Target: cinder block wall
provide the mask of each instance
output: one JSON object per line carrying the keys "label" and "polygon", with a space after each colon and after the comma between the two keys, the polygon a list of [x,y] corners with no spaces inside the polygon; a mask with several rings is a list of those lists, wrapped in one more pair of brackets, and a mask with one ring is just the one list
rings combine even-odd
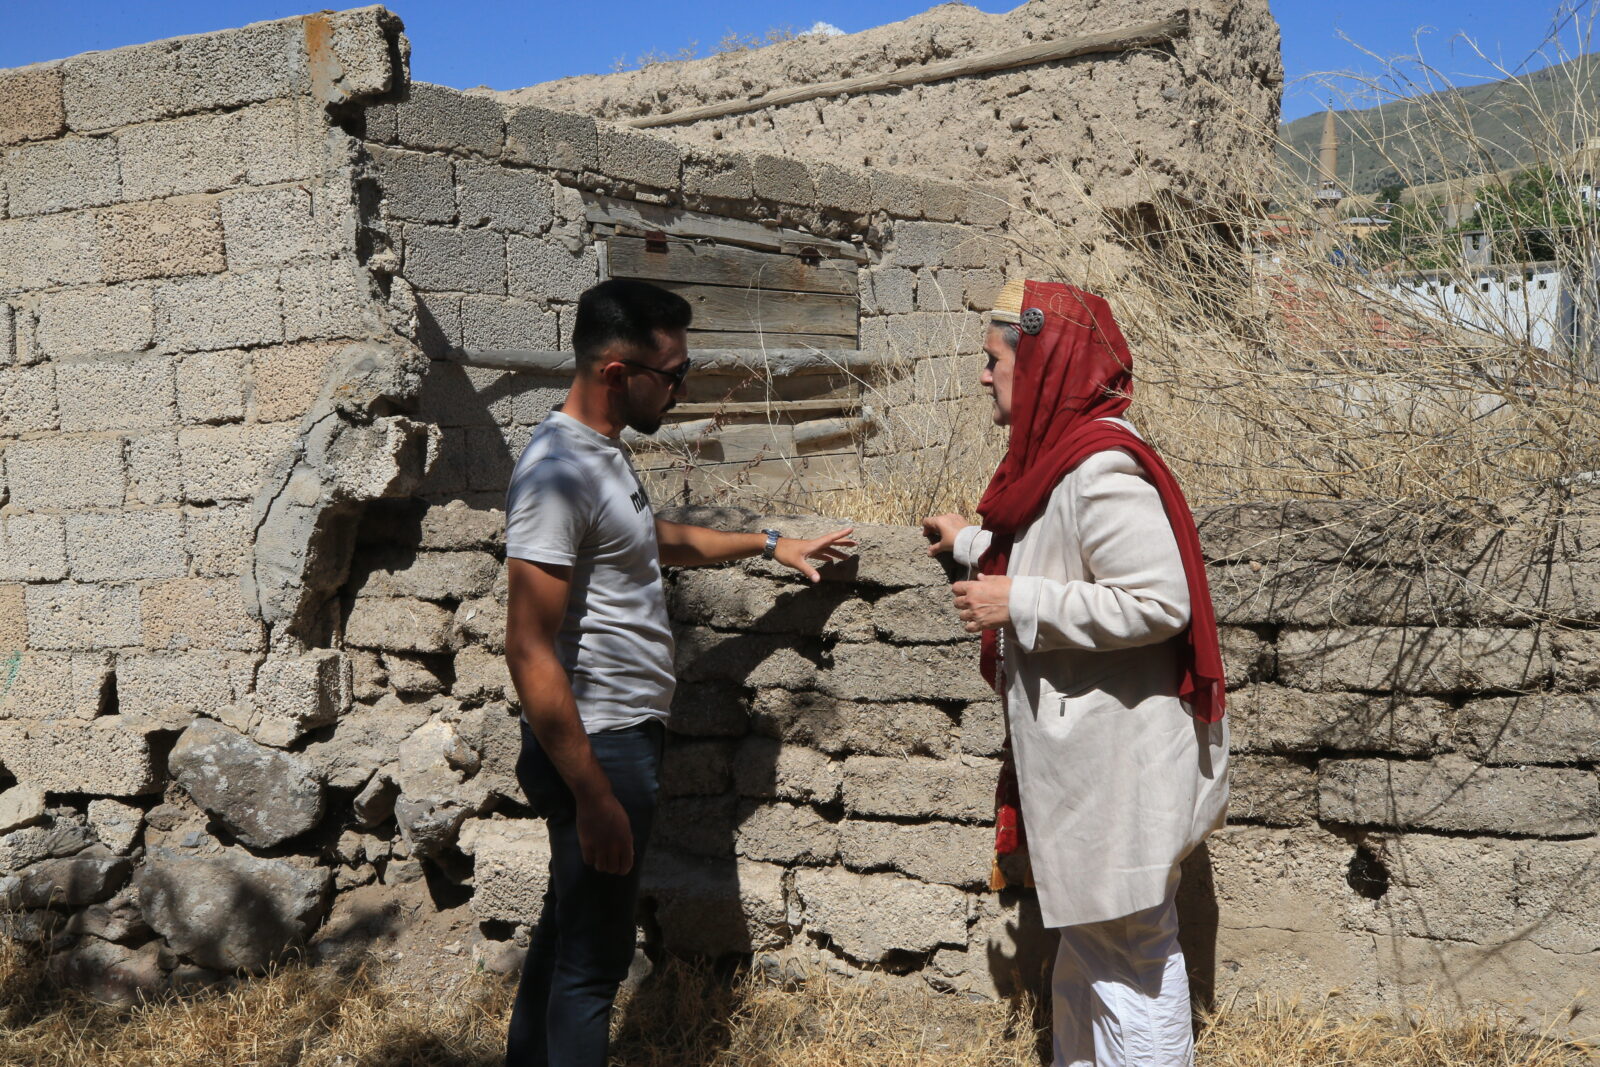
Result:
{"label": "cinder block wall", "polygon": [[[931,207],[884,176],[679,150],[572,117],[406,83],[406,42],[387,12],[369,10],[283,21],[0,74],[0,877],[6,932],[51,943],[73,979],[109,996],[261,967],[307,937],[332,951],[373,907],[465,924],[474,960],[505,966],[538,910],[543,837],[515,788],[516,708],[505,677],[501,492],[511,455],[560,386],[460,366],[460,347],[560,344],[573,299],[597,268],[572,198],[581,190],[866,237],[863,342],[928,352],[926,332],[972,334],[997,277],[973,236],[1002,231],[986,197],[919,183],[965,208]],[[1357,509],[1262,506],[1202,516],[1235,684],[1236,824],[1190,864],[1184,901],[1191,955],[1203,988],[1341,994],[1351,1008],[1397,1008],[1433,989],[1452,1004],[1502,1003],[1529,1018],[1562,1008],[1595,980],[1596,736],[1591,526],[1531,505],[1505,517],[1411,531]],[[838,969],[879,966],[921,974],[939,986],[995,993],[1036,972],[1048,949],[1027,899],[982,892],[1000,718],[947,611],[946,577],[911,529],[865,528],[861,561],[842,579],[808,589],[758,565],[674,576],[682,682],[643,926],[646,941],[675,950],[799,955]]]}
{"label": "cinder block wall", "polygon": [[[514,459],[537,423],[565,395],[566,377],[464,366],[463,351],[490,349],[556,350],[568,347],[577,297],[602,276],[595,228],[585,217],[584,193],[854,241],[869,255],[859,274],[859,348],[891,359],[880,374],[866,375],[859,388],[890,427],[862,443],[863,456],[943,440],[962,398],[975,392],[982,318],[1020,254],[1006,238],[1011,206],[989,189],[735,151],[690,150],[580,115],[527,106],[504,107],[493,98],[415,83],[394,102],[374,103],[351,125],[362,135],[367,164],[362,180],[375,209],[361,219],[366,262],[388,287],[390,308],[431,362],[419,392],[421,417],[444,429],[439,456],[418,493],[429,499],[452,497],[492,504],[503,494]],[[758,507],[764,490],[728,485],[721,496]]]}

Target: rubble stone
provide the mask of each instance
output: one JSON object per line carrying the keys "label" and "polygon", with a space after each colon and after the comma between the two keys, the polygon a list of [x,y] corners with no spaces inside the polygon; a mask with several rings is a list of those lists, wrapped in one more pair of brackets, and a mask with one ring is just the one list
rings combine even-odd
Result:
{"label": "rubble stone", "polygon": [[181,735],[168,760],[176,780],[201,806],[218,817],[245,844],[255,848],[267,848],[304,833],[316,825],[324,812],[324,792],[310,765],[300,757],[266,748],[220,723],[200,718]]}

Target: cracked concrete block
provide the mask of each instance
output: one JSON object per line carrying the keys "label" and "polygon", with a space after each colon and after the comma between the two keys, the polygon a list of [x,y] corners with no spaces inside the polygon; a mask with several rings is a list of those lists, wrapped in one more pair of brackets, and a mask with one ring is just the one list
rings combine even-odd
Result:
{"label": "cracked concrete block", "polygon": [[493,554],[483,551],[415,552],[399,549],[368,555],[352,568],[350,586],[358,597],[410,597],[427,600],[461,600],[488,594],[500,570],[500,564]]}
{"label": "cracked concrete block", "polygon": [[26,627],[25,588],[22,584],[0,584],[0,656],[9,657],[28,646]]}
{"label": "cracked concrete block", "polygon": [[93,438],[46,438],[11,442],[5,452],[6,468],[11,488],[11,507],[24,511],[94,507],[121,507],[124,495],[122,442],[114,437]]}
{"label": "cracked concrete block", "polygon": [[526,165],[545,166],[570,172],[592,171],[599,167],[597,123],[588,115],[520,105],[510,111],[507,126],[507,158]]}
{"label": "cracked concrete block", "polygon": [[1486,764],[1600,763],[1600,699],[1585,693],[1532,693],[1516,696],[1467,701],[1457,712],[1457,723],[1471,753]]}
{"label": "cracked concrete block", "polygon": [[737,798],[730,796],[683,796],[663,799],[660,803],[653,832],[664,847],[707,857],[733,857],[737,827]]}
{"label": "cracked concrete block", "polygon": [[308,100],[284,100],[265,103],[230,112],[198,115],[131,127],[118,133],[124,199],[132,202],[193,193],[220,192],[245,184],[266,184],[308,179],[321,170],[326,153],[326,122]]}
{"label": "cracked concrete block", "polygon": [[87,582],[119,582],[180,577],[188,575],[188,560],[184,549],[181,511],[159,510],[69,514],[66,518],[67,545],[74,579]]}
{"label": "cracked concrete block", "polygon": [[475,702],[506,700],[516,701],[516,696],[504,657],[475,647],[469,647],[457,653],[454,660],[454,679],[450,691],[454,699]]}
{"label": "cracked concrete block", "polygon": [[342,343],[315,342],[263,347],[251,353],[251,373],[250,408],[257,422],[297,421],[306,415],[325,386],[343,347]]}
{"label": "cracked concrete block", "polygon": [[17,292],[53,286],[94,284],[102,281],[102,269],[93,217],[88,213],[71,213],[57,217],[0,221],[0,292]]}
{"label": "cracked concrete block", "polygon": [[10,680],[9,688],[0,693],[0,718],[31,720],[93,719],[107,711],[110,696],[111,664],[109,653],[24,653],[5,669]]}
{"label": "cracked concrete block", "polygon": [[1425,761],[1394,761],[1379,759],[1322,760],[1318,768],[1319,816],[1324,822],[1458,832],[1520,834],[1548,837],[1592,835],[1600,830],[1600,786],[1592,770],[1542,767],[1512,768],[1483,767],[1463,757],[1448,755]]}
{"label": "cracked concrete block", "polygon": [[46,797],[43,791],[33,787],[17,786],[0,792],[0,835],[6,835],[16,830],[46,822]]}
{"label": "cracked concrete block", "polygon": [[16,360],[17,352],[15,329],[16,312],[9,304],[0,301],[0,368],[10,364]]}
{"label": "cracked concrete block", "polygon": [[679,149],[669,142],[647,134],[621,129],[608,125],[599,125],[598,131],[599,170],[610,177],[660,189],[678,189],[681,180],[682,158]]}
{"label": "cracked concrete block", "polygon": [[547,888],[551,853],[543,820],[472,819],[463,825],[460,835],[461,848],[473,856],[473,894],[470,907],[478,921],[496,921],[532,925],[538,922]]}
{"label": "cracked concrete block", "polygon": [[454,613],[429,601],[400,598],[361,598],[354,603],[345,624],[345,641],[352,647],[404,652],[435,653],[448,651],[451,647]]}
{"label": "cracked concrete block", "polygon": [[255,531],[252,509],[248,504],[186,508],[184,524],[185,548],[197,577],[233,576],[244,573],[250,564]]}
{"label": "cracked concrete block", "polygon": [[41,650],[87,650],[125,647],[139,644],[140,612],[138,590],[131,587],[62,582],[58,584],[29,586],[25,595],[30,645]]}
{"label": "cracked concrete block", "polygon": [[278,272],[272,269],[248,273],[206,276],[161,284],[156,290],[156,338],[161,345],[172,350],[191,351],[237,348],[282,340],[284,328]]}
{"label": "cracked concrete block", "polygon": [[421,518],[419,547],[429,549],[497,548],[504,546],[504,512],[497,508],[475,508],[461,501],[451,501],[446,504],[427,508]]}
{"label": "cracked concrete block", "polygon": [[923,214],[929,220],[945,222],[957,222],[964,213],[967,196],[966,186],[934,179],[923,179],[922,184],[922,194],[921,199]]}
{"label": "cracked concrete block", "polygon": [[1304,826],[1316,822],[1318,809],[1316,768],[1278,755],[1238,754],[1231,759],[1229,767],[1230,790],[1229,815],[1234,821],[1260,823],[1277,826]]}
{"label": "cracked concrete block", "polygon": [[11,437],[56,429],[59,425],[56,391],[56,371],[53,365],[43,364],[30,367],[0,367],[0,437]]}
{"label": "cracked concrete block", "polygon": [[213,424],[239,421],[244,417],[247,352],[229,351],[198,353],[181,357],[175,368],[176,400],[179,415],[183,422]]}
{"label": "cracked concrete block", "polygon": [[960,272],[952,270],[920,271],[917,287],[916,310],[920,312],[943,312],[960,310],[962,306],[962,286]]}
{"label": "cracked concrete block", "polygon": [[178,421],[173,357],[152,355],[129,358],[100,357],[59,362],[57,366],[56,387],[62,429],[68,432],[154,428],[172,425]]}
{"label": "cracked concrete block", "polygon": [[868,179],[872,210],[884,212],[898,218],[916,218],[920,217],[921,193],[921,183],[915,176],[874,169],[867,169],[865,173]]}
{"label": "cracked concrete block", "polygon": [[261,717],[251,730],[253,736],[267,745],[287,747],[312,730],[332,723],[351,706],[350,664],[342,653],[331,649],[320,649],[301,655],[271,654],[262,662],[256,678],[256,703]]}
{"label": "cracked concrete block", "polygon": [[[1006,739],[1006,728],[1004,707],[996,700],[969,702],[961,712],[959,731],[959,747],[962,752],[975,755],[992,756],[1000,754]],[[936,751],[929,755],[939,755]]]}
{"label": "cracked concrete block", "polygon": [[65,112],[62,87],[62,70],[60,66],[41,66],[14,70],[0,75],[0,146],[54,138],[65,129]]}
{"label": "cracked concrete block", "polygon": [[661,929],[663,944],[671,951],[713,957],[773,949],[788,942],[791,934],[782,866],[739,859],[730,866],[710,867],[701,859],[652,848],[641,873],[643,895],[655,901],[655,917]]}
{"label": "cracked concrete block", "polygon": [[0,723],[0,763],[22,784],[53,793],[87,794],[114,797],[140,796],[161,791],[163,774],[158,759],[147,738],[118,716],[109,714],[84,723]]}
{"label": "cracked concrete block", "polygon": [[963,822],[990,822],[994,815],[994,792],[999,773],[999,761],[967,757],[938,760],[922,757],[897,758],[873,756],[851,756],[844,762],[843,797],[847,814],[892,817],[920,816]]}
{"label": "cracked concrete block", "polygon": [[69,291],[43,294],[38,307],[37,342],[41,351],[54,359],[64,359],[80,355],[136,352],[150,347],[154,333],[154,310],[152,293],[148,287],[136,285],[120,285],[102,289]]}
{"label": "cracked concrete block", "polygon": [[700,153],[690,150],[683,158],[683,191],[686,196],[703,196],[734,200],[748,200],[753,196],[754,180],[749,157],[740,153]]}
{"label": "cracked concrete block", "polygon": [[164,41],[77,56],[63,64],[63,94],[66,119],[74,130],[105,129],[175,114],[180,110],[183,90],[179,80],[175,42]]}
{"label": "cracked concrete block", "polygon": [[115,202],[119,198],[120,184],[116,142],[110,138],[69,138],[12,148],[0,153],[0,164],[7,173],[10,214],[14,217],[49,214],[66,210],[101,206]]}
{"label": "cracked concrete block", "polygon": [[404,277],[415,287],[425,290],[504,294],[506,281],[505,235],[489,230],[461,230],[408,224],[404,229]]}
{"label": "cracked concrete block", "polygon": [[837,856],[839,841],[838,827],[828,821],[812,807],[783,803],[745,805],[741,813],[734,846],[737,853],[748,859],[786,864],[819,865],[833,862]]}
{"label": "cracked concrete block", "polygon": [[668,737],[659,771],[660,790],[663,796],[719,795],[727,791],[731,780],[733,747],[729,742],[721,740],[690,740],[674,735]]}
{"label": "cracked concrete block", "polygon": [[268,425],[238,425],[190,428],[179,431],[178,440],[181,456],[185,497],[192,502],[251,500],[267,486],[268,477],[289,454],[298,435],[297,424],[285,423]]}
{"label": "cracked concrete block", "polygon": [[493,297],[467,296],[462,299],[462,345],[467,350],[508,349],[554,350],[557,344],[558,326],[556,314],[531,301],[498,299]]}
{"label": "cracked concrete block", "polygon": [[585,290],[599,282],[598,258],[593,246],[586,246],[581,254],[575,256],[559,243],[547,240],[533,240],[513,235],[508,242],[508,288],[511,295],[534,298],[543,301],[554,300],[576,302]]}
{"label": "cracked concrete block", "polygon": [[89,802],[87,809],[88,823],[96,838],[115,854],[124,855],[131,851],[138,840],[144,824],[144,814],[141,808],[108,798],[100,798]]}
{"label": "cracked concrete block", "polygon": [[1233,751],[1287,753],[1330,750],[1348,753],[1371,752],[1415,756],[1436,754],[1453,748],[1448,721],[1448,705],[1436,699],[1395,695],[1376,697],[1358,693],[1330,692],[1310,693],[1269,683],[1240,687],[1227,697]]}
{"label": "cracked concrete block", "polygon": [[538,235],[548,229],[555,217],[551,180],[546,173],[465,161],[455,165],[459,222],[464,227],[486,227]]}
{"label": "cracked concrete block", "polygon": [[179,502],[183,495],[182,467],[176,431],[143,434],[126,438],[124,452],[127,482],[127,504],[153,506]]}
{"label": "cracked concrete block", "polygon": [[966,895],[953,887],[929,885],[892,874],[857,874],[838,868],[795,871],[794,886],[804,912],[804,929],[827,936],[843,953],[860,962],[878,962],[898,952],[926,953],[942,945],[965,946],[967,937]]}
{"label": "cracked concrete block", "polygon": [[272,847],[311,830],[321,819],[324,809],[324,792],[310,765],[298,756],[264,747],[219,722],[203,718],[196,720],[178,740],[167,761],[175,779],[201,807],[219,818],[245,845],[259,849]]}
{"label": "cracked concrete block", "polygon": [[1528,689],[1537,685],[1549,672],[1548,656],[1534,631],[1517,629],[1460,629],[1440,627],[1352,627],[1319,629],[1285,628],[1278,638],[1279,677],[1286,684],[1306,690],[1343,689],[1439,694]]}
{"label": "cracked concrete block", "polygon": [[238,579],[206,579],[184,578],[147,583],[142,587],[140,603],[144,646],[159,650],[218,649],[236,651],[255,651],[264,648],[265,636],[262,624],[248,613]]}
{"label": "cracked concrete block", "polygon": [[342,248],[343,236],[329,207],[318,203],[312,190],[302,185],[231,193],[220,198],[220,209],[228,268],[238,271],[284,263],[316,253],[334,253]]}
{"label": "cracked concrete block", "polygon": [[984,700],[992,693],[974,664],[975,649],[967,644],[895,646],[875,643],[848,643],[835,646],[832,666],[818,675],[817,688],[831,696],[877,701]]}
{"label": "cracked concrete block", "polygon": [[383,194],[385,210],[390,217],[419,222],[450,223],[456,218],[456,195],[453,163],[448,156],[371,147],[372,167]]}
{"label": "cracked concrete block", "polygon": [[342,256],[284,267],[281,277],[284,340],[293,341],[326,338],[356,339],[383,334],[389,328],[382,319],[378,301],[368,283],[368,276],[358,270],[352,259]]}
{"label": "cracked concrete block", "polygon": [[499,156],[505,141],[505,125],[500,104],[491,98],[472,96],[450,88],[421,82],[411,82],[406,98],[395,105],[399,140],[406,146],[457,152],[471,152],[492,157]]}
{"label": "cracked concrete block", "polygon": [[120,711],[128,717],[169,725],[182,725],[187,717],[195,715],[215,716],[218,710],[242,700],[251,688],[257,661],[256,656],[203,649],[175,652],[123,654],[117,662],[117,691]]}
{"label": "cracked concrete block", "polygon": [[828,162],[812,164],[811,175],[815,183],[816,201],[822,207],[863,215],[871,211],[872,205],[870,183],[866,174],[859,170],[844,168]]}
{"label": "cracked concrete block", "polygon": [[913,825],[846,819],[838,825],[840,859],[846,867],[861,872],[893,870],[907,874],[921,881],[975,889],[985,888],[989,880],[994,849],[994,830],[988,826],[970,826],[938,822]]}
{"label": "cracked concrete block", "polygon": [[952,753],[956,743],[956,729],[949,715],[934,705],[923,703],[868,703],[838,699],[814,692],[793,692],[783,689],[764,689],[757,693],[749,716],[753,731],[788,743],[810,746],[831,754],[918,755],[941,757]]}
{"label": "cracked concrete block", "polygon": [[739,748],[734,772],[737,791],[743,796],[768,797],[807,803],[832,804],[839,798],[842,780],[842,764],[817,751],[793,745],[785,745],[772,737],[752,736],[744,739]]}
{"label": "cracked concrete block", "polygon": [[864,277],[864,281],[870,278],[870,286],[862,285],[863,290],[871,292],[864,311],[868,308],[880,314],[905,314],[915,310],[916,277],[915,272],[902,268],[893,267],[879,269]]}
{"label": "cracked concrete block", "polygon": [[811,172],[804,162],[788,157],[756,153],[751,159],[755,195],[760,198],[796,205],[810,205],[816,203],[816,192]]}
{"label": "cracked concrete block", "polygon": [[94,214],[105,278],[113,282],[151,278],[218,273],[229,265],[224,253],[222,222],[216,200],[210,197],[188,197],[110,207]]}

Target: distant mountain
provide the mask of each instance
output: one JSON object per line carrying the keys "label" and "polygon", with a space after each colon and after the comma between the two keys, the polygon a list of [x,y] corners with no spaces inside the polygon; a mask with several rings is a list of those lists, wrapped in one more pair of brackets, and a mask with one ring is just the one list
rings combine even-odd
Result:
{"label": "distant mountain", "polygon": [[[1416,185],[1528,163],[1548,156],[1556,147],[1578,148],[1590,137],[1600,136],[1600,53],[1592,53],[1524,76],[1438,92],[1336,115],[1340,133],[1339,179],[1355,194],[1372,194],[1391,182]],[[1325,113],[1320,111],[1279,127],[1280,154],[1296,176],[1312,183]],[[1441,138],[1440,115],[1461,115],[1476,135],[1476,144],[1459,137]]]}

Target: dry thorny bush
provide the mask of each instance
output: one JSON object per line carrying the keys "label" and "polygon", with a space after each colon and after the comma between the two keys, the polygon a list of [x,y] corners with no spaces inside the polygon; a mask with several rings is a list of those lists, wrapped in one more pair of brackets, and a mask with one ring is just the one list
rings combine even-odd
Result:
{"label": "dry thorny bush", "polygon": [[[156,999],[121,1009],[50,987],[38,962],[0,941],[0,1066],[19,1067],[488,1067],[501,1063],[512,988],[502,980],[480,977],[426,994],[387,987],[369,974],[290,966],[268,976],[188,997]],[[871,981],[822,976],[785,983],[671,960],[618,1006],[613,1061],[631,1067],[1018,1067],[1038,1063],[1043,1025],[1029,1005],[977,1002],[928,991],[913,980]],[[1197,1048],[1200,1067],[1578,1067],[1583,1050],[1517,1032],[1487,1018],[1456,1020],[1420,1011],[1403,1020],[1340,1021],[1323,1010],[1282,1003],[1233,1003],[1205,1019]]]}

